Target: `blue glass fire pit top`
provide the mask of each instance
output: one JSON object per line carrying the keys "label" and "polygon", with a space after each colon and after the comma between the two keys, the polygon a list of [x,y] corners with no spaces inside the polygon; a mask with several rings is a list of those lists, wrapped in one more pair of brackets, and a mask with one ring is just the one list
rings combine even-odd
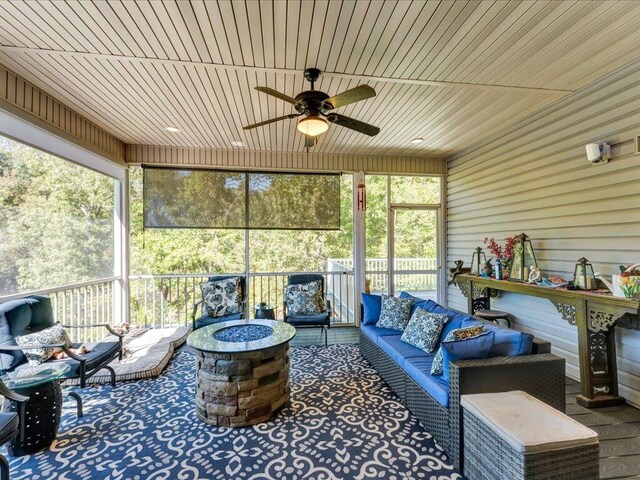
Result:
{"label": "blue glass fire pit top", "polygon": [[217,340],[227,342],[246,342],[258,340],[271,336],[273,333],[273,329],[267,326],[261,325],[240,325],[236,326],[231,326],[217,331],[213,333],[213,337]]}
{"label": "blue glass fire pit top", "polygon": [[293,326],[283,321],[279,321],[263,319],[246,319],[244,320],[232,320],[218,323],[200,328],[191,333],[187,339],[187,344],[197,350],[216,353],[227,353],[231,354],[263,350],[287,343],[295,336],[296,330]]}

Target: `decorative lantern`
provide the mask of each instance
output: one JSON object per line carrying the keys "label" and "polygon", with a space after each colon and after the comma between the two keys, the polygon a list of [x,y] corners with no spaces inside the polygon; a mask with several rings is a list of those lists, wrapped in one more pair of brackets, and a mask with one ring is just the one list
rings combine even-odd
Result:
{"label": "decorative lantern", "polygon": [[598,288],[593,268],[591,263],[586,258],[581,257],[575,267],[575,270],[573,283],[575,287],[584,290],[595,290]]}
{"label": "decorative lantern", "polygon": [[473,252],[470,273],[473,275],[480,275],[483,266],[486,262],[486,255],[480,247],[477,247],[475,251]]}
{"label": "decorative lantern", "polygon": [[516,244],[514,245],[512,262],[509,273],[509,280],[519,282],[527,282],[529,277],[530,270],[533,266],[537,267],[537,263],[531,242],[528,236],[524,232],[518,236]]}

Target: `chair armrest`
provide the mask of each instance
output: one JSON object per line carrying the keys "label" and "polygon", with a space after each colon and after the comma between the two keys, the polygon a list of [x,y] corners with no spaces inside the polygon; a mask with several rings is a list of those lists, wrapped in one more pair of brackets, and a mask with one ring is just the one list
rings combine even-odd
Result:
{"label": "chair armrest", "polygon": [[103,327],[107,329],[112,335],[119,337],[124,337],[124,334],[119,333],[111,326],[107,324],[96,324],[92,325],[62,325],[65,329],[72,328],[84,328]]}
{"label": "chair armrest", "polygon": [[8,399],[19,403],[23,403],[29,400],[28,396],[21,395],[11,390],[0,380],[0,395]]}
{"label": "chair armrest", "polygon": [[326,300],[327,313],[331,316],[333,315],[333,311],[331,303],[329,300]]}
{"label": "chair armrest", "polygon": [[192,311],[192,319],[195,324],[195,317],[197,313],[197,307],[203,303],[203,301],[202,299],[194,303]]}

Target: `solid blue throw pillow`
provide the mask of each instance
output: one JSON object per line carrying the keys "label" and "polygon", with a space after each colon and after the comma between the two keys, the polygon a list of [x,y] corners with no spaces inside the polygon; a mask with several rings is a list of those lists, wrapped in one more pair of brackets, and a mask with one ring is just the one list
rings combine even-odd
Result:
{"label": "solid blue throw pillow", "polygon": [[519,331],[501,327],[491,324],[471,319],[467,319],[463,322],[463,326],[470,326],[480,324],[484,325],[485,331],[491,331],[495,332],[494,344],[488,357],[509,356],[517,356],[530,354],[532,350],[534,337],[530,334]]}
{"label": "solid blue throw pillow", "polygon": [[382,299],[381,295],[377,295],[362,293],[361,295],[364,312],[363,313],[362,325],[375,325],[378,320],[380,316],[381,310],[381,305]]}
{"label": "solid blue throw pillow", "polygon": [[459,360],[487,358],[493,345],[496,332],[490,331],[474,337],[462,340],[442,342],[443,364],[443,379],[448,382],[449,380],[449,363]]}

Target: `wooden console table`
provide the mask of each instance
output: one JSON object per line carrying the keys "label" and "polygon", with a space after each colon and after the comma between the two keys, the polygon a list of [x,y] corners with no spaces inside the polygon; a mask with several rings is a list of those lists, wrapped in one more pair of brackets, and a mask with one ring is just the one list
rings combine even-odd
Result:
{"label": "wooden console table", "polygon": [[525,283],[519,283],[476,276],[452,270],[454,276],[451,283],[456,283],[468,300],[468,311],[471,315],[477,309],[490,307],[490,298],[498,296],[498,292],[510,292],[544,298],[552,302],[564,320],[577,327],[578,333],[581,391],[577,398],[579,404],[588,408],[609,406],[624,403],[624,399],[618,395],[615,332],[614,326],[625,328],[640,329],[640,298],[627,299],[605,294],[556,288],[547,288]]}

